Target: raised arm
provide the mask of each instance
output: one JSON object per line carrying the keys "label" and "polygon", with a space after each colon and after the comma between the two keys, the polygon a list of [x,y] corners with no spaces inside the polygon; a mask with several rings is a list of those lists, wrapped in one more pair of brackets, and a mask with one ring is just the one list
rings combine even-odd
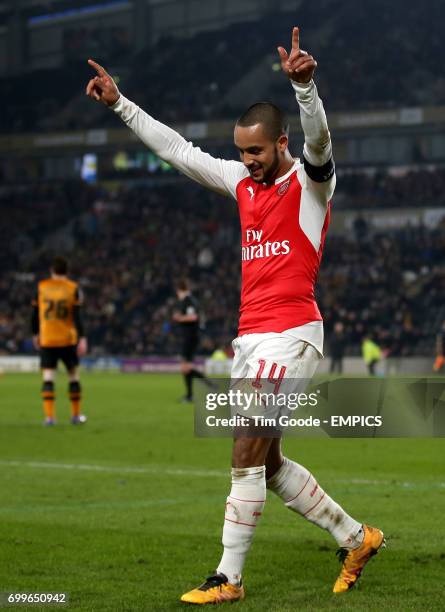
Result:
{"label": "raised arm", "polygon": [[292,48],[290,54],[282,47],[278,47],[282,69],[291,81],[299,105],[301,122],[305,138],[304,149],[303,153],[305,170],[307,175],[319,190],[326,192],[326,198],[331,199],[335,185],[335,168],[332,156],[332,145],[325,112],[315,84],[313,80],[313,76],[317,63],[314,58],[305,51],[300,49],[299,36],[299,29],[294,27],[292,37]]}
{"label": "raised arm", "polygon": [[215,158],[186,140],[177,132],[153,118],[121,94],[112,78],[103,67],[91,59],[87,61],[96,71],[96,76],[89,81],[86,90],[87,95],[109,107],[120,116],[124,122],[153,152],[187,176],[204,186],[221,194],[231,196],[236,199],[236,187],[239,181],[249,174],[242,163]]}

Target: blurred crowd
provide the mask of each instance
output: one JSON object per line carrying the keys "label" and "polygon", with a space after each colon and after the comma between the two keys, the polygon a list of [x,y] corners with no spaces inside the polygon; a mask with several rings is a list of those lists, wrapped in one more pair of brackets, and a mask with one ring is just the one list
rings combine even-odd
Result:
{"label": "blurred crowd", "polygon": [[[120,86],[123,92],[152,114],[165,121],[195,121],[237,116],[260,95],[295,113],[295,104],[289,85],[279,72],[276,45],[290,46],[290,29],[295,21],[294,13],[274,11],[253,22],[233,24],[220,30],[200,32],[185,40],[170,36],[158,40],[155,45],[137,52],[131,49],[131,36],[123,27],[91,29],[73,28],[64,33],[64,66],[0,81],[4,103],[0,120],[0,131],[60,129],[116,125],[111,114],[81,111],[85,83],[91,72],[86,65],[86,58],[92,53],[121,79]],[[320,0],[315,3],[302,3],[298,11],[298,21],[302,31],[301,46],[310,50],[318,61],[317,82],[328,111],[445,105],[445,78],[439,58],[445,56],[441,0],[430,0],[426,3],[407,3],[402,0],[375,0],[362,10],[354,0]]]}
{"label": "blurred crowd", "polygon": [[445,263],[443,255],[445,247],[445,225],[443,221],[437,228],[432,229],[421,226],[409,226],[395,230],[375,231],[356,225],[356,231],[350,235],[328,235],[326,247],[319,275],[318,293],[325,324],[328,348],[336,322],[342,322],[346,349],[349,354],[358,354],[360,342],[369,335],[391,356],[432,355],[434,351],[434,339],[445,316],[445,305],[443,299],[445,288]]}
{"label": "blurred crowd", "polygon": [[[176,181],[172,186],[149,189],[142,187],[123,189],[111,196],[100,189],[76,184],[83,192],[82,196],[73,189],[65,206],[59,204],[58,196],[63,190],[63,186],[47,191],[47,200],[35,200],[32,212],[25,207],[16,206],[11,217],[5,214],[14,196],[0,197],[1,214],[1,228],[10,239],[1,246],[0,257],[2,272],[0,279],[0,352],[11,353],[30,350],[29,318],[31,301],[38,280],[48,273],[48,267],[54,253],[63,252],[70,259],[72,276],[79,281],[85,295],[84,316],[93,353],[122,354],[175,353],[177,334],[172,330],[171,313],[175,301],[174,284],[181,276],[188,276],[196,287],[203,311],[204,349],[211,350],[215,344],[226,344],[236,331],[236,315],[239,297],[239,251],[235,204],[212,195],[200,189]],[[49,231],[46,219],[54,220]]]}
{"label": "blurred crowd", "polygon": [[[413,207],[437,207],[445,205],[445,167],[438,166],[430,167],[415,166],[410,169],[404,168],[396,174],[390,172],[386,169],[373,169],[365,171],[363,169],[347,170],[337,168],[337,184],[335,194],[335,203],[336,209],[363,209]],[[137,167],[123,170],[114,168],[110,163],[103,167],[101,173],[107,179],[137,178],[142,179],[148,175],[147,169],[142,163]],[[237,154],[233,146],[209,146],[204,149],[215,156],[227,159],[236,158]],[[173,167],[167,169],[160,164],[156,170],[151,170],[151,175],[162,176],[179,174]],[[296,156],[301,155],[301,151],[295,150]]]}
{"label": "blurred crowd", "polygon": [[[308,48],[318,61],[317,81],[319,89],[329,111],[336,110],[371,109],[418,106],[433,106],[445,103],[445,78],[437,63],[437,58],[443,56],[445,49],[441,20],[443,6],[441,0],[427,0],[424,4],[403,2],[403,0],[375,0],[360,8],[354,0],[323,0],[316,3],[306,3],[299,8],[299,22],[302,27],[302,48]],[[277,79],[268,93],[281,102],[284,108],[294,110],[293,101],[289,97],[287,83]],[[409,35],[414,31],[418,34],[415,38]]]}
{"label": "blurred crowd", "polygon": [[[85,295],[84,316],[92,354],[97,355],[176,354],[178,335],[171,318],[175,300],[174,283],[186,275],[191,281],[203,313],[201,352],[210,353],[216,348],[227,347],[236,335],[240,284],[240,251],[239,220],[235,203],[182,179],[174,179],[165,185],[137,184],[122,186],[114,192],[79,182],[0,189],[0,230],[5,238],[0,245],[0,353],[31,352],[30,305],[38,280],[47,274],[48,266],[54,253],[66,254],[71,263],[71,274],[80,284]],[[336,322],[343,323],[347,354],[358,354],[363,335],[371,334],[391,355],[432,354],[435,335],[444,317],[445,268],[443,254],[445,247],[445,227],[440,225],[434,229],[420,226],[378,232],[355,212],[355,217],[354,230],[346,235],[328,232],[317,292],[327,331],[327,347]]]}
{"label": "blurred crowd", "polygon": [[445,204],[445,168],[434,168],[414,169],[395,176],[383,170],[371,173],[366,173],[362,171],[346,172],[338,171],[338,179],[335,197],[336,207],[345,209],[358,208],[380,208],[442,206]]}

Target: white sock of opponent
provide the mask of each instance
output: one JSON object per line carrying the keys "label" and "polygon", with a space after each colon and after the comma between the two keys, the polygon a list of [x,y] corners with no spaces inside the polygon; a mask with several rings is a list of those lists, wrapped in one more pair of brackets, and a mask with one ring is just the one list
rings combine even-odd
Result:
{"label": "white sock of opponent", "polygon": [[274,476],[267,480],[267,488],[271,490],[281,498],[289,509],[300,514],[305,518],[330,532],[340,547],[352,549],[358,547],[363,540],[364,533],[361,524],[352,518],[334,501],[324,492],[315,479],[306,468],[286,458],[281,467]]}
{"label": "white sock of opponent", "polygon": [[223,556],[216,572],[226,574],[230,583],[239,584],[246,556],[251,544],[257,522],[262,513],[266,498],[265,466],[245,468],[232,468],[232,487],[226,503],[225,518],[222,541],[224,548]]}

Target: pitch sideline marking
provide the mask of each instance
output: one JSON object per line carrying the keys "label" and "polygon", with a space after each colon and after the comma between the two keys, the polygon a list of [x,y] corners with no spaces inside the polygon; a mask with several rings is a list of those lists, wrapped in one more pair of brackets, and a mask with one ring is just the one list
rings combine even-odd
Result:
{"label": "pitch sideline marking", "polygon": [[124,466],[120,467],[89,464],[70,464],[50,462],[20,461],[0,461],[0,466],[19,467],[25,467],[42,469],[60,469],[99,472],[116,473],[155,474],[162,474],[176,476],[182,476],[186,475],[195,476],[202,476],[227,477],[228,473],[223,471],[211,470],[183,469],[178,469],[166,468],[162,466],[147,466],[143,467],[133,466]]}
{"label": "pitch sideline marking", "polygon": [[184,502],[184,499],[157,499],[153,500],[132,500],[126,501],[84,502],[76,502],[53,505],[37,504],[17,505],[0,507],[0,515],[12,513],[54,512],[84,509],[92,510],[103,509],[129,508],[132,509],[139,508],[141,509],[150,507],[161,506],[177,505]]}
{"label": "pitch sideline marking", "polygon": [[[11,467],[26,467],[38,469],[58,469],[97,472],[113,473],[148,474],[160,474],[172,476],[191,476],[214,477],[221,477],[228,478],[228,471],[208,470],[202,470],[190,468],[182,469],[177,469],[167,468],[163,466],[108,466],[92,464],[59,463],[53,462],[19,461],[15,460],[9,461],[0,461],[0,466]],[[445,482],[429,482],[425,483],[405,481],[400,482],[392,480],[364,479],[353,479],[337,479],[336,482],[343,484],[371,485],[380,486],[385,485],[396,486],[406,488],[423,488],[430,486],[436,488],[445,488]]]}

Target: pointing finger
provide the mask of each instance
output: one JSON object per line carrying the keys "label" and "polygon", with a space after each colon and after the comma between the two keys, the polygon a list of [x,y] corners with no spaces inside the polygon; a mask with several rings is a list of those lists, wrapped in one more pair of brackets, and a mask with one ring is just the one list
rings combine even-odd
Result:
{"label": "pointing finger", "polygon": [[92,59],[88,59],[88,62],[90,66],[94,68],[99,76],[102,77],[107,75],[107,73],[103,67]]}
{"label": "pointing finger", "polygon": [[298,27],[294,27],[293,29],[292,36],[292,50],[299,50],[299,29]]}

